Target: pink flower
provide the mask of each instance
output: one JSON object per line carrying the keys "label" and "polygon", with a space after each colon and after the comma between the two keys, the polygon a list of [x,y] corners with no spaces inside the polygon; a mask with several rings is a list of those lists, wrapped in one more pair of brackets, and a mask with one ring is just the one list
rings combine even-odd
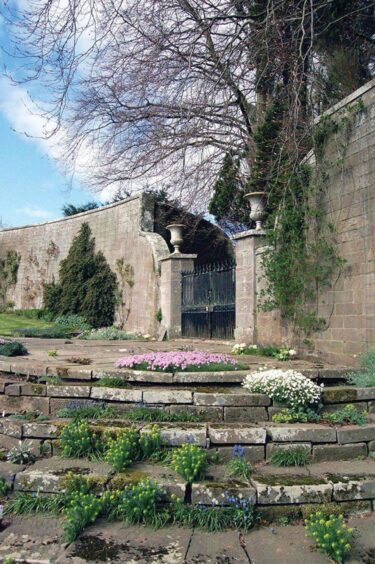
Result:
{"label": "pink flower", "polygon": [[133,368],[145,363],[148,370],[166,370],[170,369],[177,370],[185,370],[189,366],[203,366],[209,364],[229,364],[234,367],[238,364],[236,360],[227,354],[206,353],[201,351],[185,352],[155,352],[143,354],[127,356],[118,360],[115,365],[119,368]]}

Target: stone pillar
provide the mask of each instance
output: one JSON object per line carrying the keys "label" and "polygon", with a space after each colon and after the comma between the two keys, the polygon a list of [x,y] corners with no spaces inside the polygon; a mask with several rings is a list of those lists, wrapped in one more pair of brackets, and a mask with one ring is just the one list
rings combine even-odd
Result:
{"label": "stone pillar", "polygon": [[160,260],[161,266],[161,298],[162,326],[167,332],[169,338],[181,336],[182,297],[181,272],[194,269],[194,261],[198,256],[194,254],[190,254],[174,253]]}
{"label": "stone pillar", "polygon": [[256,317],[257,300],[256,299],[256,290],[257,270],[257,262],[256,258],[258,249],[265,245],[265,233],[261,230],[249,230],[236,234],[233,238],[236,242],[236,317],[235,338],[237,342],[256,343],[257,336]]}

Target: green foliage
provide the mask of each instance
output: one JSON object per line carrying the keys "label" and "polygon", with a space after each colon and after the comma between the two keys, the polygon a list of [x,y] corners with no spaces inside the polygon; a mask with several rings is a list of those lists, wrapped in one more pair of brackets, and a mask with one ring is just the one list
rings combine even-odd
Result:
{"label": "green foliage", "polygon": [[17,283],[17,279],[19,266],[21,259],[21,257],[16,251],[10,250],[6,252],[5,258],[0,258],[0,299],[4,301],[6,297],[6,294],[9,288]]}
{"label": "green foliage", "polygon": [[217,220],[248,225],[249,223],[249,209],[248,204],[244,197],[245,193],[244,188],[240,186],[238,179],[239,175],[239,158],[229,153],[224,156],[224,160],[216,182],[213,188],[213,194],[209,206],[209,212],[215,216]]}
{"label": "green foliage", "polygon": [[275,359],[284,361],[288,360],[292,360],[295,358],[296,350],[284,347],[268,346],[257,345],[235,344],[232,350],[232,354],[239,355],[253,355],[270,357]]}
{"label": "green foliage", "polygon": [[63,456],[68,457],[96,457],[101,455],[103,451],[103,444],[98,434],[91,430],[87,422],[83,420],[76,420],[65,426],[62,431],[59,438],[59,443]]}
{"label": "green foliage", "polygon": [[69,339],[72,335],[72,331],[64,329],[66,328],[55,326],[57,327],[43,328],[34,328],[16,329],[13,333],[14,336],[23,337],[27,337],[48,339],[55,339],[59,338],[64,339]]}
{"label": "green foliage", "polygon": [[125,380],[121,378],[112,377],[106,376],[95,382],[94,385],[97,387],[129,387],[129,383]]}
{"label": "green foliage", "polygon": [[160,450],[162,442],[161,437],[160,430],[157,425],[152,425],[149,431],[141,433],[139,439],[140,455],[142,459],[148,458],[152,456],[156,452]]}
{"label": "green foliage", "polygon": [[[182,372],[210,372],[223,371],[246,370],[249,365],[238,363],[235,365],[229,363],[221,362],[205,364],[198,365],[188,365],[184,368],[169,366],[164,369],[155,369],[154,372],[162,372],[173,373],[177,371]],[[131,369],[145,371],[149,370],[147,361],[142,363],[134,364]]]}
{"label": "green foliage", "polygon": [[246,531],[250,530],[254,525],[255,520],[254,515],[254,506],[247,500],[233,499],[231,505],[226,507],[187,505],[181,500],[175,497],[173,505],[171,509],[171,516],[173,524],[196,529],[202,529],[209,532],[213,532],[231,529]]}
{"label": "green foliage", "polygon": [[162,311],[160,307],[155,314],[155,318],[160,324],[163,318]]}
{"label": "green foliage", "polygon": [[361,371],[350,373],[347,378],[348,383],[354,385],[358,387],[371,387],[375,386],[375,350],[371,350],[361,355],[360,362]]}
{"label": "green foliage", "polygon": [[49,419],[49,417],[37,411],[26,411],[28,412],[11,414],[8,418],[14,420],[36,421],[45,421]]}
{"label": "green foliage", "polygon": [[238,456],[234,456],[228,463],[228,474],[231,476],[235,476],[243,479],[248,480],[251,474],[251,469],[248,463],[245,458]]}
{"label": "green foliage", "polygon": [[12,314],[16,316],[23,317],[30,319],[34,319],[43,320],[49,322],[53,321],[54,317],[52,314],[44,309],[39,309],[33,308],[35,309],[20,309],[14,310],[13,309]]}
{"label": "green foliage", "polygon": [[87,322],[85,318],[79,315],[75,314],[69,314],[65,315],[61,315],[55,318],[55,322],[57,325],[73,332],[80,331],[86,331],[91,330],[91,325]]}
{"label": "green foliage", "polygon": [[28,352],[26,348],[22,343],[15,341],[9,341],[11,342],[6,342],[2,345],[0,341],[0,355],[9,357],[18,356],[23,356],[28,354]]}
{"label": "green foliage", "polygon": [[1,476],[0,479],[0,495],[1,497],[5,496],[8,492],[9,490],[9,486],[6,481],[4,477]]}
{"label": "green foliage", "polygon": [[201,417],[187,411],[181,411],[174,413],[170,413],[166,411],[156,408],[138,407],[124,413],[124,417],[129,420],[136,421],[163,422],[198,422],[202,420]]}
{"label": "green foliage", "polygon": [[190,483],[195,481],[200,478],[203,474],[207,464],[206,454],[203,449],[191,443],[187,443],[182,445],[172,453],[171,466],[181,477]]}
{"label": "green foliage", "polygon": [[318,511],[305,521],[305,526],[308,535],[314,539],[319,549],[326,554],[336,562],[340,564],[344,561],[345,555],[349,553],[351,549],[352,542],[354,538],[354,529],[347,527],[345,523],[342,515],[337,516],[333,515],[328,516]]}
{"label": "green foliage", "polygon": [[277,466],[281,467],[296,466],[303,466],[309,463],[311,459],[310,451],[304,447],[292,447],[285,449],[281,449],[272,454],[270,460],[271,464]]}
{"label": "green foliage", "polygon": [[88,223],[83,223],[79,232],[73,241],[67,257],[60,263],[59,282],[46,285],[44,292],[44,307],[53,313],[65,315],[72,314],[82,316],[93,327],[111,326],[114,320],[117,284],[115,275],[111,270],[102,252],[95,253],[95,240],[91,236],[91,231]]}
{"label": "green foliage", "polygon": [[139,433],[134,429],[127,429],[118,433],[115,439],[109,436],[107,439],[105,458],[106,462],[112,465],[116,471],[120,472],[135,462],[139,457]]}
{"label": "green foliage", "polygon": [[361,411],[354,406],[353,404],[349,404],[338,410],[331,413],[325,413],[323,418],[327,421],[331,423],[340,425],[351,424],[362,426],[366,424],[368,420],[368,415],[366,411]]}
{"label": "green foliage", "polygon": [[321,416],[315,410],[308,408],[286,408],[272,415],[272,421],[278,423],[316,423],[321,420]]}
{"label": "green foliage", "polygon": [[119,498],[116,512],[118,517],[129,524],[138,524],[143,523],[150,524],[154,524],[157,520],[158,507],[165,493],[156,482],[147,478],[142,480],[137,484],[127,486],[121,494]]}
{"label": "green foliage", "polygon": [[40,513],[50,513],[59,514],[64,505],[64,496],[59,494],[47,495],[34,494],[28,493],[16,492],[15,497],[6,502],[5,509],[5,514],[17,514]]}
{"label": "green foliage", "polygon": [[100,512],[100,502],[94,494],[79,492],[80,491],[71,493],[67,506],[64,509],[64,514],[66,517],[66,522],[64,525],[64,534],[67,542],[73,542],[88,525],[94,523]]}
{"label": "green foliage", "polygon": [[57,357],[58,355],[58,351],[55,349],[51,349],[47,351],[47,355],[50,357]]}
{"label": "green foliage", "polygon": [[67,204],[62,207],[63,216],[67,217],[95,209],[97,209],[100,207],[99,203],[93,201],[87,203],[80,206],[76,206],[72,204]]}
{"label": "green foliage", "polygon": [[117,328],[115,327],[106,327],[98,329],[94,329],[90,331],[87,331],[80,335],[80,339],[89,340],[135,340],[137,337],[133,334]]}
{"label": "green foliage", "polygon": [[57,416],[63,418],[71,418],[76,420],[85,419],[112,419],[119,418],[119,413],[113,408],[104,403],[100,403],[93,405],[86,405],[82,406],[79,404],[73,407],[68,407],[61,409],[57,412]]}
{"label": "green foliage", "polygon": [[25,441],[19,441],[18,445],[13,447],[7,454],[7,460],[14,464],[31,464],[35,462],[36,458],[35,454],[32,451],[32,446],[29,442]]}

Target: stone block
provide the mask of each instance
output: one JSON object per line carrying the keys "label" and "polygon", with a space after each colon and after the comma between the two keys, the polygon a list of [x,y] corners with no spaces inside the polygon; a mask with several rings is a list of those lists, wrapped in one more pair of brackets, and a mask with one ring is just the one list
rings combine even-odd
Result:
{"label": "stone block", "polygon": [[152,390],[145,390],[143,393],[143,402],[146,404],[193,404],[193,395],[192,391],[175,389],[165,390],[154,389]]}
{"label": "stone block", "polygon": [[221,482],[211,482],[193,483],[191,497],[193,505],[203,504],[204,505],[214,506],[229,505],[228,497],[233,496],[249,499],[250,498],[255,504],[256,496],[256,489],[247,483],[239,480],[224,480]]}
{"label": "stone block", "polygon": [[11,371],[11,363],[10,361],[0,360],[0,372],[10,373]]}
{"label": "stone block", "polygon": [[375,452],[375,440],[368,442],[368,448],[369,452]]}
{"label": "stone block", "polygon": [[313,448],[313,456],[312,458],[313,462],[331,461],[342,460],[347,460],[354,459],[358,457],[363,457],[367,456],[367,452],[366,443],[352,443],[354,444],[338,445],[315,445]]}
{"label": "stone block", "polygon": [[[344,406],[349,404],[335,404],[331,403],[333,404],[326,404],[324,405],[322,410],[322,414],[327,413],[332,413],[343,409]],[[363,401],[359,401],[350,404],[348,405],[353,405],[359,412],[367,411],[367,403]]]}
{"label": "stone block", "polygon": [[71,380],[69,379],[78,380],[92,380],[92,369],[82,369],[63,366],[49,366],[47,369],[47,374],[50,376],[58,376],[65,380]]}
{"label": "stone block", "polygon": [[0,421],[0,433],[13,437],[18,438],[18,439],[22,438],[22,426],[23,422],[19,420],[13,420],[5,418],[1,418]]}
{"label": "stone block", "polygon": [[54,417],[58,414],[59,410],[64,408],[71,407],[73,403],[75,406],[83,406],[81,407],[87,406],[87,402],[91,400],[76,398],[50,398],[50,415]]}
{"label": "stone block", "polygon": [[366,442],[370,441],[375,440],[375,424],[370,425],[362,426],[363,427],[355,426],[348,426],[337,429],[337,433],[338,443],[343,444],[349,443]]}
{"label": "stone block", "polygon": [[306,503],[325,503],[331,501],[333,488],[332,484],[328,483],[324,480],[304,475],[274,475],[258,476],[256,475],[250,478],[252,483],[256,488],[257,492],[257,503],[260,505],[301,504]]}
{"label": "stone block", "polygon": [[[207,445],[207,431],[205,423],[184,423],[176,424],[170,423],[172,424],[159,424],[160,432],[163,444],[171,446],[175,446],[187,443],[191,443],[205,448]],[[150,431],[150,424],[141,429],[141,434]]]}
{"label": "stone block", "polygon": [[99,387],[91,387],[91,399],[122,402],[142,402],[142,390],[137,390],[125,388]]}
{"label": "stone block", "polygon": [[265,444],[266,440],[266,431],[264,428],[252,426],[247,426],[243,424],[239,425],[221,424],[209,425],[208,429],[209,439],[212,444]]}
{"label": "stone block", "polygon": [[338,482],[333,484],[333,497],[335,501],[361,500],[364,499],[375,499],[375,476],[370,477],[366,475],[362,478],[355,476],[352,477],[348,476],[343,477],[337,477]]}
{"label": "stone block", "polygon": [[90,386],[70,385],[52,385],[48,384],[47,387],[47,395],[51,397],[60,397],[83,398],[88,398],[90,395]]}
{"label": "stone block", "polygon": [[293,424],[295,425],[275,426],[267,426],[267,435],[275,442],[310,442],[315,443],[336,442],[336,429],[321,425],[301,425]]}
{"label": "stone block", "polygon": [[244,378],[250,372],[247,370],[245,371],[225,371],[203,372],[178,372],[173,375],[173,382],[180,384],[191,384],[195,383],[202,384],[241,384]]}
{"label": "stone block", "polygon": [[4,412],[5,414],[9,414],[16,413],[22,411],[38,411],[43,414],[48,415],[49,413],[49,398],[43,397],[32,397],[12,396],[8,396],[2,395],[0,398],[0,412]]}
{"label": "stone block", "polygon": [[197,405],[230,406],[268,406],[271,402],[270,398],[264,394],[230,393],[217,392],[209,393],[194,392],[194,404]]}
{"label": "stone block", "polygon": [[93,370],[93,379],[100,379],[106,377],[111,377],[120,378],[127,382],[131,382],[167,384],[171,384],[174,382],[172,373],[165,373],[161,372],[149,371],[131,370],[121,369],[121,373],[119,370],[113,371],[100,372],[96,370]]}
{"label": "stone block", "polygon": [[21,385],[21,395],[26,396],[42,396],[42,397],[46,396],[46,387],[44,384],[30,383],[25,383]]}
{"label": "stone block", "polygon": [[20,374],[28,376],[30,375],[35,376],[44,376],[46,373],[46,365],[40,365],[30,364],[26,361],[24,362],[11,362],[11,372],[15,374]]}
{"label": "stone block", "polygon": [[375,387],[367,387],[365,388],[356,388],[357,392],[357,396],[358,400],[375,400]]}
{"label": "stone block", "polygon": [[24,470],[25,466],[11,463],[7,462],[0,461],[0,475],[5,481],[8,486],[8,488],[12,488],[16,474]]}
{"label": "stone block", "polygon": [[233,422],[249,422],[253,423],[258,422],[268,421],[268,413],[266,407],[224,407],[224,421]]}
{"label": "stone block", "polygon": [[40,439],[49,438],[57,438],[59,434],[59,427],[51,423],[34,423],[23,423],[23,436],[27,438],[36,438]]}
{"label": "stone block", "polygon": [[5,387],[5,394],[9,396],[20,396],[21,392],[21,388],[20,384],[11,384]]}
{"label": "stone block", "polygon": [[[244,458],[250,463],[256,463],[264,461],[265,457],[265,445],[248,445],[243,449],[245,449]],[[220,461],[224,463],[229,462],[232,458],[232,452],[233,446],[227,447],[220,446],[220,447],[210,449],[209,453],[211,452],[215,452],[218,454]]]}
{"label": "stone block", "polygon": [[176,413],[187,412],[197,416],[203,421],[210,422],[222,422],[223,420],[224,408],[221,407],[203,406],[181,404],[179,405],[172,405],[167,408],[170,413]]}
{"label": "stone block", "polygon": [[334,387],[328,387],[323,389],[322,396],[322,400],[324,404],[337,403],[349,403],[358,400],[357,388],[346,386],[336,386]]}
{"label": "stone block", "polygon": [[311,453],[311,447],[312,447],[311,443],[297,443],[299,444],[291,443],[268,443],[266,446],[266,460],[270,459],[273,455],[279,452],[284,451],[292,450],[298,448],[302,448]]}

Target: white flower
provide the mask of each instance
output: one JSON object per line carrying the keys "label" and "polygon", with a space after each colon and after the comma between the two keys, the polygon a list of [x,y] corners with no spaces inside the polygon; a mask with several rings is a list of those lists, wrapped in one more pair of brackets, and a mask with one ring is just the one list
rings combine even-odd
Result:
{"label": "white flower", "polygon": [[290,356],[295,356],[297,354],[295,350],[293,349],[289,349],[288,353],[289,353]]}
{"label": "white flower", "polygon": [[256,344],[254,344],[250,346],[250,348],[256,350],[258,348]]}

